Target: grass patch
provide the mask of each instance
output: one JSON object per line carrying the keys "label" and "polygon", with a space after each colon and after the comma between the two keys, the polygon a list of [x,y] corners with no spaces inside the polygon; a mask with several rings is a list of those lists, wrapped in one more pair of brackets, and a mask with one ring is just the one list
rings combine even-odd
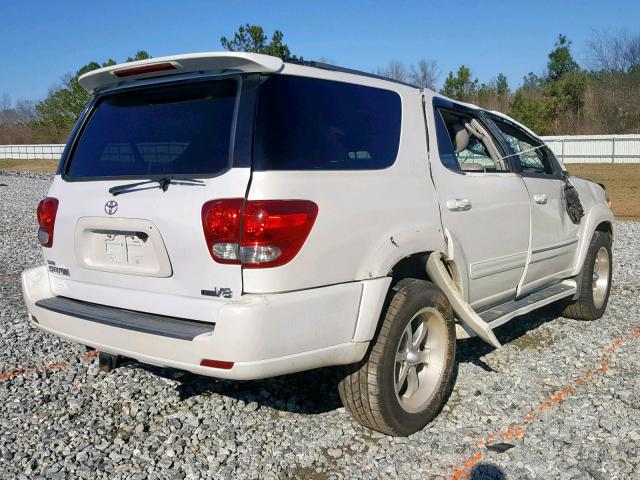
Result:
{"label": "grass patch", "polygon": [[44,173],[55,173],[58,164],[58,160],[30,159],[0,159],[0,170],[24,171]]}
{"label": "grass patch", "polygon": [[565,164],[571,174],[601,183],[605,185],[612,201],[612,206],[616,219],[621,220],[640,220],[640,164]]}

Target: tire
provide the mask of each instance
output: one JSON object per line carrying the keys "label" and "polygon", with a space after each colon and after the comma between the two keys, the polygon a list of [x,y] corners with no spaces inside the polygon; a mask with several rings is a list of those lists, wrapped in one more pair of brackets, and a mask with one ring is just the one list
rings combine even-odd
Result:
{"label": "tire", "polygon": [[606,309],[611,288],[612,266],[611,237],[607,232],[596,231],[593,236],[585,260],[582,273],[578,278],[578,299],[565,306],[561,313],[564,317],[588,321],[601,318]]}
{"label": "tire", "polygon": [[[363,360],[358,363],[341,367],[341,377],[338,388],[342,402],[346,409],[358,422],[367,427],[392,436],[406,436],[420,430],[437,415],[446,401],[452,385],[456,339],[453,311],[445,295],[433,283],[415,279],[403,279],[390,291],[391,297],[377,332]],[[418,348],[412,347],[415,341]],[[409,330],[413,333],[410,339]]]}

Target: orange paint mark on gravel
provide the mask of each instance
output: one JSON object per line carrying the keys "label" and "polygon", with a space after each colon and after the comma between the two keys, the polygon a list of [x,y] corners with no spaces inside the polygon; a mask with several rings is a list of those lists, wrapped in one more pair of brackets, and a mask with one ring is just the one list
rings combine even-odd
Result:
{"label": "orange paint mark on gravel", "polygon": [[15,281],[19,280],[19,277],[15,276],[12,276],[0,275],[0,281]]}
{"label": "orange paint mark on gravel", "polygon": [[[31,373],[51,372],[57,370],[61,369],[67,366],[67,362],[63,361],[60,361],[55,363],[47,365],[43,367],[33,367],[25,369],[19,370],[21,369],[10,371],[0,374],[0,381],[7,381],[20,376]],[[89,352],[88,352],[82,356],[82,360],[88,361],[99,354],[100,351],[94,350]]]}
{"label": "orange paint mark on gravel", "polygon": [[[610,361],[608,356],[614,352],[617,348],[631,339],[636,337],[640,337],[640,327],[636,327],[631,333],[615,340],[604,350],[602,354],[597,360],[598,368],[588,370],[581,375],[574,381],[574,385],[567,386],[539,404],[531,413],[527,415],[518,423],[510,426],[500,434],[489,434],[483,439],[476,441],[477,447],[486,447],[496,443],[496,440],[505,441],[523,438],[527,427],[538,418],[541,413],[563,401],[575,392],[575,387],[585,384],[596,376],[609,370],[609,365]],[[472,468],[480,462],[484,457],[483,452],[477,452],[461,465],[457,467],[449,479],[454,480],[459,480],[469,478]]]}
{"label": "orange paint mark on gravel", "polygon": [[17,370],[6,372],[0,376],[0,381],[5,381],[20,376],[30,373],[39,372],[51,372],[62,368],[66,366],[66,362],[62,361],[38,368],[34,367],[21,370]]}
{"label": "orange paint mark on gravel", "polygon": [[482,455],[479,451],[478,453],[471,457],[463,464],[461,468],[456,470],[452,476],[450,480],[459,480],[468,476],[468,472],[482,459]]}
{"label": "orange paint mark on gravel", "polygon": [[83,360],[88,361],[99,354],[99,351],[97,350],[92,350],[83,355]]}

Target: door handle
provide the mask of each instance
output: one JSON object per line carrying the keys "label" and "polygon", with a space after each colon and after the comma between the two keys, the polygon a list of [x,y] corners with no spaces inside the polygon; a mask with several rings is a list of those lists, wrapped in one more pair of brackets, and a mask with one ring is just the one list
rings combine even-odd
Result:
{"label": "door handle", "polygon": [[546,194],[535,194],[534,197],[534,201],[539,204],[546,204],[548,198]]}
{"label": "door handle", "polygon": [[465,211],[470,210],[472,206],[471,202],[467,199],[461,199],[455,198],[457,199],[451,199],[447,200],[446,205],[449,210],[454,211]]}

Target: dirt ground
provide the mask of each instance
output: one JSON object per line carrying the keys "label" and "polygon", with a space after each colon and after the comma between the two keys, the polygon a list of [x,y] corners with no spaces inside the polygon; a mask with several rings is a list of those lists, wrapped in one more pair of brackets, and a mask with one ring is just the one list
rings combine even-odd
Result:
{"label": "dirt ground", "polygon": [[[640,220],[640,164],[570,164],[566,166],[572,174],[605,184],[611,198],[615,215],[618,220]],[[57,169],[57,160],[14,160],[0,159],[0,170],[11,170],[52,173]]]}
{"label": "dirt ground", "polygon": [[640,220],[640,164],[568,164],[567,167],[571,174],[601,183],[605,185],[612,201],[612,207],[615,215],[618,220]]}
{"label": "dirt ground", "polygon": [[55,172],[58,164],[58,160],[43,160],[39,159],[35,160],[5,159],[0,159],[0,170],[25,171],[34,172],[51,173]]}

